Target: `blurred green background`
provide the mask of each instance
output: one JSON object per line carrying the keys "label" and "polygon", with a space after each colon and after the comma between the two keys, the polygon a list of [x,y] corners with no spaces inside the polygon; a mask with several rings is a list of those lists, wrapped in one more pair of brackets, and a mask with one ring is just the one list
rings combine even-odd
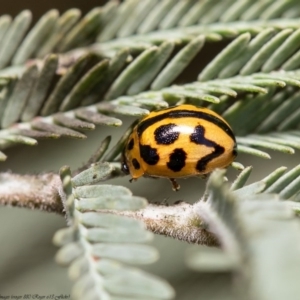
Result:
{"label": "blurred green background", "polygon": [[[67,276],[67,270],[55,264],[54,259],[57,248],[52,245],[52,238],[55,231],[66,226],[65,219],[59,215],[48,213],[17,208],[1,207],[0,212],[0,232],[1,246],[0,269],[0,296],[18,295],[22,297],[26,294],[46,296],[53,294],[58,295],[62,294],[69,295],[72,285]],[[97,127],[94,131],[88,133],[88,138],[84,140],[61,139],[50,141],[40,141],[37,147],[20,146],[5,150],[8,157],[7,161],[0,164],[0,168],[2,172],[9,170],[16,173],[27,174],[36,174],[42,172],[57,172],[62,165],[69,165],[73,170],[81,166],[91,155],[99,145],[102,139],[109,135],[113,135],[112,146],[118,139],[134,119],[128,118],[122,118],[124,125],[120,128]],[[196,247],[182,242],[160,236],[156,236],[152,244],[160,251],[160,260],[156,263],[143,268],[166,279],[175,287],[177,294],[176,299],[188,300],[203,299],[235,299],[231,286],[232,276],[226,273],[222,274],[200,274],[189,270],[185,265],[184,260],[187,248]],[[177,194],[172,191],[171,186],[166,180],[141,179],[131,185],[128,181],[128,176],[114,181],[111,183],[126,185],[132,190],[134,194],[146,197],[151,202],[161,202],[167,200],[168,204],[178,200],[193,202],[200,198],[204,190],[205,181],[194,178],[180,181],[181,189]],[[1,14],[9,14],[14,16],[23,9],[30,9],[33,13],[35,21],[50,8],[57,8],[61,12],[73,7],[81,9],[84,13],[106,1],[85,0],[45,1],[27,0],[19,1],[2,1],[0,8]],[[265,176],[277,167],[284,165],[290,168],[299,162],[299,150],[295,155],[291,156],[270,152],[272,160],[255,159],[245,155],[238,156],[238,161],[247,166],[253,164],[254,168],[250,181],[252,182]],[[201,68],[218,49],[214,46],[206,49],[207,57],[202,53],[197,59],[198,64],[193,64],[194,68],[185,73],[181,78],[199,72]],[[237,173],[235,170],[229,170],[229,178],[233,180]]]}

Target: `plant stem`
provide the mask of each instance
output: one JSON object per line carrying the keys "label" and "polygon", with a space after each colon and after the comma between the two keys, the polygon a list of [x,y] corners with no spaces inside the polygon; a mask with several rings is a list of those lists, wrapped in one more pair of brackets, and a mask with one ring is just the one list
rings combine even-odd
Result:
{"label": "plant stem", "polygon": [[63,206],[60,195],[61,183],[59,176],[53,173],[48,173],[36,175],[22,175],[6,172],[4,173],[0,173],[0,205],[7,205],[32,209],[36,209],[63,214]]}
{"label": "plant stem", "polygon": [[[219,245],[217,238],[211,233],[204,228],[204,225],[197,212],[197,206],[183,202],[182,203],[171,206],[149,204],[146,208],[138,211],[121,211],[103,210],[102,212],[125,216],[143,221],[149,230],[155,233],[191,243],[215,246]],[[64,195],[61,182],[59,175],[52,173],[48,173],[36,175],[23,175],[6,172],[7,173],[0,173],[0,204],[39,210],[58,213],[65,216],[63,205]]]}
{"label": "plant stem", "polygon": [[170,237],[190,243],[212,246],[219,246],[219,242],[215,236],[204,228],[205,226],[197,213],[198,207],[196,205],[183,202],[177,205],[169,206],[149,204],[146,208],[136,211],[125,211],[103,210],[102,212],[125,216],[143,221],[147,227],[147,229],[154,233]]}

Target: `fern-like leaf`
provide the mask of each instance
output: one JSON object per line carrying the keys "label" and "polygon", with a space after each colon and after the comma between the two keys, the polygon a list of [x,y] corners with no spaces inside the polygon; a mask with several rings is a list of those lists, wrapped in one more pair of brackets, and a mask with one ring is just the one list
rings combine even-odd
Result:
{"label": "fern-like leaf", "polygon": [[[102,8],[97,8],[88,13],[80,22],[78,10],[70,10],[60,17],[54,10],[46,14],[27,35],[11,61],[19,63],[35,55],[34,45],[43,43],[41,39],[48,31],[52,46],[59,27],[66,31],[66,36],[59,51],[64,51],[74,46],[85,45],[89,37],[91,42],[100,29],[107,41],[99,49],[97,45],[91,47],[99,53],[87,53],[85,49],[62,55],[51,55],[44,61],[35,61],[27,67],[14,67],[2,71],[4,81],[1,121],[2,127],[7,129],[2,132],[2,149],[18,142],[33,143],[25,137],[35,138],[67,136],[79,138],[86,137],[80,131],[84,129],[92,129],[95,124],[121,125],[121,121],[106,114],[113,113],[122,113],[134,115],[142,115],[148,112],[142,108],[158,108],[173,104],[185,102],[208,106],[224,115],[238,135],[258,133],[268,135],[238,137],[239,151],[268,158],[269,154],[255,148],[260,147],[292,153],[299,143],[296,131],[285,132],[297,128],[298,106],[296,90],[286,88],[288,86],[300,86],[299,76],[297,70],[297,54],[299,50],[298,31],[279,25],[275,30],[267,21],[262,28],[257,25],[263,19],[273,19],[269,16],[286,14],[296,3],[271,5],[266,18],[266,13],[255,17],[258,30],[245,33],[240,28],[236,33],[237,38],[218,54],[198,75],[199,81],[178,86],[169,86],[200,51],[205,41],[210,40],[212,34],[227,35],[220,32],[216,24],[209,25],[203,32],[198,25],[185,28],[186,21],[180,21],[186,14],[198,12],[200,16],[209,11],[211,20],[219,20],[234,28],[244,18],[239,14],[246,6],[253,13],[257,4],[253,5],[245,1],[238,1],[221,15],[216,15],[220,8],[215,8],[206,3],[199,4],[192,1],[181,2],[169,11],[165,10],[169,3],[154,5],[149,1],[148,6],[161,15],[163,11],[168,15],[162,24],[157,26],[164,30],[168,28],[168,38],[166,42],[155,40],[157,46],[153,46],[155,32],[144,35],[148,40],[132,35],[137,32],[145,33],[151,31],[146,25],[150,21],[136,20],[125,27],[117,26],[114,20],[108,21],[108,15],[121,14],[123,22],[128,16],[129,8],[138,3],[137,9],[143,13],[147,10],[141,1],[126,1],[119,5],[115,2],[110,2]],[[29,21],[28,13],[22,13],[14,22],[14,26],[6,33],[17,34],[15,27]],[[179,43],[181,48],[174,57],[174,37],[180,30],[184,30],[185,39],[181,39]],[[140,49],[122,49],[130,39],[144,43]],[[284,138],[278,138],[271,135],[279,127],[291,141],[283,146]],[[255,114],[258,104],[264,101],[259,118],[249,118],[249,114]],[[275,72],[270,74],[252,73],[260,70],[270,72],[280,67],[284,70],[296,70]],[[3,30],[9,26],[9,20],[4,17]],[[110,59],[104,59],[103,54],[110,50]],[[137,107],[132,113],[124,104]],[[243,127],[239,127],[241,120],[250,120]],[[92,105],[103,100],[111,100],[110,104],[103,103]],[[110,42],[108,36],[122,38]],[[50,116],[45,118],[32,119],[39,115]],[[77,41],[78,32],[83,32]],[[101,26],[97,27],[95,22],[100,22]],[[292,112],[291,118],[285,118]],[[153,13],[148,17],[153,20]],[[15,124],[19,121],[28,122]],[[284,88],[282,92],[277,88]]]}
{"label": "fern-like leaf", "polygon": [[[208,252],[200,249],[191,252],[187,263],[194,269],[201,271],[229,271],[241,276],[238,291],[252,295],[256,299],[281,299],[283,295],[293,298],[297,295],[299,287],[296,281],[287,281],[283,278],[288,274],[293,277],[299,275],[299,269],[293,264],[299,260],[299,247],[295,247],[296,237],[299,230],[299,225],[292,208],[297,211],[297,204],[290,201],[279,201],[285,199],[291,199],[300,192],[299,165],[285,174],[286,168],[279,168],[262,180],[244,187],[244,185],[251,172],[251,168],[246,168],[231,186],[232,192],[223,183],[223,172],[217,171],[211,176],[208,188],[208,198],[205,203],[202,199],[198,204],[198,212],[208,222],[208,230],[222,234],[220,238],[223,248],[223,252],[219,251]],[[273,276],[267,276],[271,271]]]}
{"label": "fern-like leaf", "polygon": [[148,241],[152,238],[152,234],[148,232],[140,221],[110,214],[105,211],[110,209],[119,210],[137,210],[143,208],[147,203],[145,199],[133,196],[129,190],[121,186],[101,185],[92,185],[111,176],[114,170],[113,166],[107,163],[99,163],[72,178],[68,167],[60,169],[66,199],[65,208],[70,224],[69,228],[59,230],[54,237],[54,243],[62,247],[57,254],[56,259],[62,265],[69,266],[69,275],[75,282],[72,293],[73,299],[112,299],[116,297],[134,297],[134,299],[168,299],[173,298],[174,291],[167,283],[160,279],[136,268],[126,266],[126,264],[148,264],[157,259],[157,253],[152,247],[140,244]]}

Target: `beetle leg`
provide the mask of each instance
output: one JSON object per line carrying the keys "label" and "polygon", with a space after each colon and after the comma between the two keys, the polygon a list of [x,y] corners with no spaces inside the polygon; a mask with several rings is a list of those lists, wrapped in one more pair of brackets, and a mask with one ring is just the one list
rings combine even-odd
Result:
{"label": "beetle leg", "polygon": [[199,175],[199,178],[203,179],[207,179],[211,173],[206,173],[208,174],[203,174]]}
{"label": "beetle leg", "polygon": [[132,178],[128,180],[130,181],[128,182],[132,183],[132,182],[137,180],[137,178]]}
{"label": "beetle leg", "polygon": [[180,185],[178,184],[174,178],[170,178],[169,180],[171,181],[173,191],[178,191],[180,189]]}

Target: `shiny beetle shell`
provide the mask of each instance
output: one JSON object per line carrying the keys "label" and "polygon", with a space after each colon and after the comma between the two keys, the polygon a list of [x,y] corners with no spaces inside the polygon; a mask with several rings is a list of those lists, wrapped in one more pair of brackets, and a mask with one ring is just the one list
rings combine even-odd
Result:
{"label": "shiny beetle shell", "polygon": [[166,177],[171,179],[208,174],[217,168],[224,168],[232,163],[237,154],[237,147],[235,137],[228,123],[220,116],[216,113],[206,108],[202,108],[191,105],[181,105],[152,112],[140,121],[134,128],[125,145],[123,156],[123,170],[131,175],[134,180],[144,175],[155,177]]}

